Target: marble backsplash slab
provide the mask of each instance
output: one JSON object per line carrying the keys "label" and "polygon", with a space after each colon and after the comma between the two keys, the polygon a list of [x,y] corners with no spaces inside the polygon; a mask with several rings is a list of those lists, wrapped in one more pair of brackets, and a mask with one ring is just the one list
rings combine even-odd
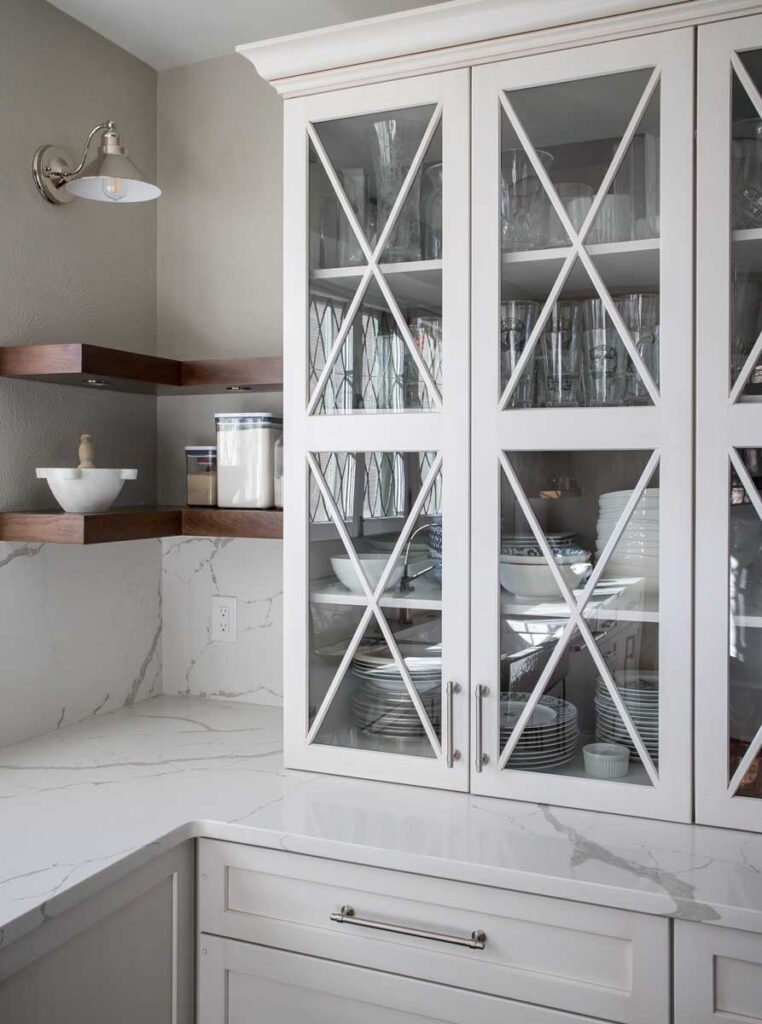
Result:
{"label": "marble backsplash slab", "polygon": [[[282,541],[202,537],[165,539],[162,543],[163,689],[165,694],[234,699],[262,705],[282,706]],[[237,597],[237,641],[233,643],[213,642],[211,638],[211,599],[216,595]]]}
{"label": "marble backsplash slab", "polygon": [[110,711],[161,692],[161,565],[159,540],[92,546],[0,543],[0,747],[36,736],[105,711]]}

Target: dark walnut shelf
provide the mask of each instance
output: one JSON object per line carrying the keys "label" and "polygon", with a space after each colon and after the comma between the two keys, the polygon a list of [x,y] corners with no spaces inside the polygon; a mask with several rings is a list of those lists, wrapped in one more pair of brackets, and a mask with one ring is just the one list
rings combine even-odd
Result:
{"label": "dark walnut shelf", "polygon": [[105,513],[82,515],[59,512],[0,512],[0,541],[17,542],[91,544],[179,536],[205,536],[247,538],[283,538],[283,512],[279,510],[218,509],[158,507],[138,507],[134,508],[117,508]]}
{"label": "dark walnut shelf", "polygon": [[275,391],[283,389],[283,362],[281,357],[273,356],[223,360],[182,361],[85,344],[55,344],[0,347],[0,376],[5,377],[107,390],[168,395],[191,394],[220,394],[229,391]]}

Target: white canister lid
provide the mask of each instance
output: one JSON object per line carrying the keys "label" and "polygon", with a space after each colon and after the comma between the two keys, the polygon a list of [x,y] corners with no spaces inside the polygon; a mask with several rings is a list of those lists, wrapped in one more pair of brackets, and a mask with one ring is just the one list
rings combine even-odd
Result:
{"label": "white canister lid", "polygon": [[282,418],[269,413],[217,413],[213,415],[218,426],[228,423],[235,426],[250,429],[273,427],[282,427],[283,422]]}
{"label": "white canister lid", "polygon": [[185,446],[185,452],[211,453],[217,451],[217,445],[191,445],[189,446]]}

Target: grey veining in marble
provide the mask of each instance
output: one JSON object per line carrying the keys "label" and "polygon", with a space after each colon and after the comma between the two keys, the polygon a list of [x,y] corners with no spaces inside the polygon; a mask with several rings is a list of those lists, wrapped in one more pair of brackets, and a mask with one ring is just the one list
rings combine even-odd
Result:
{"label": "grey veining in marble", "polygon": [[44,923],[90,892],[185,838],[201,835],[382,866],[762,932],[762,835],[650,821],[291,771],[282,768],[281,713],[275,708],[183,697],[159,697],[0,750],[0,809],[4,837],[0,849],[0,946]]}

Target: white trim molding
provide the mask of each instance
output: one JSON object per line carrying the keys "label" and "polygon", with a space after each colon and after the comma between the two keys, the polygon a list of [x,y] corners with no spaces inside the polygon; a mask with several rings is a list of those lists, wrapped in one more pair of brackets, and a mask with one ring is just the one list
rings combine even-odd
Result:
{"label": "white trim molding", "polygon": [[243,45],[235,47],[284,98],[463,67],[509,58],[672,29],[762,12],[761,0],[452,0],[427,7]]}

